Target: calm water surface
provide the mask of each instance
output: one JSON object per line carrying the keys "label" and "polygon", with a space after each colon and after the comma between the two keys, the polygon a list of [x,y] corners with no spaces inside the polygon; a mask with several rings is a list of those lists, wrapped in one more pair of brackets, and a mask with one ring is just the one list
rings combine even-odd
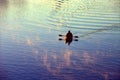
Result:
{"label": "calm water surface", "polygon": [[[0,80],[119,80],[120,78],[120,44],[119,46],[120,40],[120,16],[119,12],[120,12],[119,8],[120,0],[0,0]],[[69,46],[65,44],[64,40],[59,41],[59,34],[65,35],[68,30],[71,30],[75,36],[79,36],[78,41],[73,41]]]}

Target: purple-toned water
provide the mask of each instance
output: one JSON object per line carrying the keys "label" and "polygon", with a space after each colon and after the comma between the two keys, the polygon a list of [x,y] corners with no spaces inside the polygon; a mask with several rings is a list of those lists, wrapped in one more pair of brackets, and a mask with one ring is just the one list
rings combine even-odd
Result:
{"label": "purple-toned water", "polygon": [[[98,0],[100,1],[94,0],[0,0],[0,80],[119,80],[120,78],[120,44],[119,46],[120,40],[120,27],[119,0]],[[61,34],[63,35],[67,33],[70,29],[74,36],[79,36],[78,41],[73,40],[70,45],[65,44],[65,40],[59,40],[60,37],[57,35]]]}

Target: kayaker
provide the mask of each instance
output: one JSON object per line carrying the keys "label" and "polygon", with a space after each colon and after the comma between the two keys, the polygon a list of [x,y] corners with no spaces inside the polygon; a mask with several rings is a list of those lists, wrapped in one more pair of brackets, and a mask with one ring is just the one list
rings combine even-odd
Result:
{"label": "kayaker", "polygon": [[66,39],[72,39],[73,37],[73,35],[70,31],[70,29],[66,35]]}
{"label": "kayaker", "polygon": [[70,29],[66,35],[66,44],[67,42],[69,46],[71,42],[72,42],[73,36],[73,35],[70,31]]}

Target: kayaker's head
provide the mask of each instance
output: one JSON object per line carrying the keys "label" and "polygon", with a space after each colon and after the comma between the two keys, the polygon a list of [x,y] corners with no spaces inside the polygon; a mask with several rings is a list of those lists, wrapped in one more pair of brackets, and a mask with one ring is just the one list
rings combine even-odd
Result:
{"label": "kayaker's head", "polygon": [[68,33],[71,33],[69,29]]}

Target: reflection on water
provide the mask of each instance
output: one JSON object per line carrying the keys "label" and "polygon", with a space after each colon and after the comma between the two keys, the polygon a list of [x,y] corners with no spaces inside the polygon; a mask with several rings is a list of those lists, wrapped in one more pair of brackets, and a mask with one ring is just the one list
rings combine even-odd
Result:
{"label": "reflection on water", "polygon": [[[44,55],[41,57],[43,62],[44,65],[48,70],[50,72],[55,76],[60,77],[65,80],[77,80],[86,79],[84,80],[88,79],[92,80],[93,79],[105,80],[109,80],[110,75],[112,76],[119,75],[119,73],[115,73],[111,71],[112,66],[108,66],[110,67],[108,68],[105,66],[108,65],[103,62],[102,64],[98,64],[102,61],[101,60],[100,58],[104,58],[103,59],[107,56],[109,56],[109,54],[104,55],[104,53],[100,52],[93,52],[96,54],[92,54],[87,52],[82,52],[84,53],[80,52],[79,55],[77,52],[73,52],[67,49],[68,50],[63,51],[59,54],[48,52],[45,50],[44,51]],[[41,58],[39,57],[37,57],[37,59],[42,60],[38,58]],[[87,79],[86,76],[89,76]],[[39,56],[38,54],[35,56]],[[106,69],[106,70],[103,69],[107,68]],[[38,63],[40,62],[39,60]],[[98,65],[100,66],[95,66]],[[117,79],[116,77],[115,79]]]}
{"label": "reflection on water", "polygon": [[[33,0],[0,0],[0,80],[119,80],[119,66],[120,60],[119,61],[120,44],[119,46],[120,40],[120,27],[119,0],[90,0]],[[62,41],[58,41],[58,38],[61,38],[61,40],[65,37],[61,37],[57,35],[60,34],[65,35],[68,30],[72,30],[73,36],[78,36],[78,41],[72,40],[70,46],[64,44]]]}
{"label": "reflection on water", "polygon": [[0,19],[2,16],[3,18],[5,14],[6,16],[8,5],[8,1],[6,0],[0,0]]}

